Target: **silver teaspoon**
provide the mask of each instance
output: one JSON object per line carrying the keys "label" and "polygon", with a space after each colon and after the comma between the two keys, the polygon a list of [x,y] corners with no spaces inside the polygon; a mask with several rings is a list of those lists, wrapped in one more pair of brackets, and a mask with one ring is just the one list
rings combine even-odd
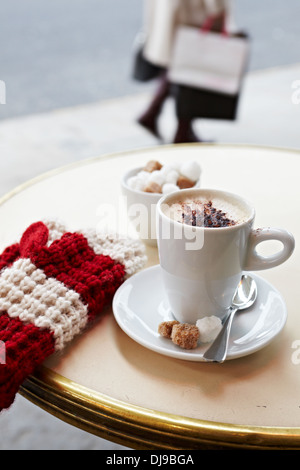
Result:
{"label": "silver teaspoon", "polygon": [[250,307],[255,302],[257,295],[257,287],[255,282],[249,275],[243,275],[234,295],[229,313],[224,322],[220,332],[212,344],[203,355],[204,359],[209,361],[223,363],[226,358],[231,327],[233,318],[235,314],[238,310],[243,310]]}

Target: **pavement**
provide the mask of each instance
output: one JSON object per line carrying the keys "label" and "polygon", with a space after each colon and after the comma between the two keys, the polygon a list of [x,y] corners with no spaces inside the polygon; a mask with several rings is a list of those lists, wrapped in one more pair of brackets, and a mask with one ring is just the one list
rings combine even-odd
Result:
{"label": "pavement", "polygon": [[[0,121],[0,196],[26,181],[46,171],[78,161],[104,154],[171,143],[175,130],[174,103],[170,99],[166,104],[159,122],[163,140],[159,141],[137,124],[136,119],[148,103],[150,96],[149,87],[146,92],[81,106],[60,109],[49,112]],[[300,63],[280,67],[262,70],[249,73],[246,77],[240,102],[238,119],[234,122],[198,120],[194,124],[196,132],[205,140],[211,140],[221,143],[238,143],[300,149]],[[117,450],[126,448],[80,430],[61,421],[45,412],[18,395],[12,407],[0,414],[0,450]]]}

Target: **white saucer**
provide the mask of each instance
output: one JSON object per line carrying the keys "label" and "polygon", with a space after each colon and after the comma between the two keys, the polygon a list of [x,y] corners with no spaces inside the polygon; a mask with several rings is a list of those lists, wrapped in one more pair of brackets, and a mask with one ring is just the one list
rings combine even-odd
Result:
{"label": "white saucer", "polygon": [[[115,294],[113,302],[113,310],[116,321],[124,332],[135,341],[147,348],[163,355],[190,361],[205,361],[203,354],[210,344],[200,344],[195,350],[185,350],[176,345],[169,339],[161,337],[157,331],[160,322],[174,319],[168,305],[164,292],[161,276],[160,266],[158,265],[141,271],[125,281]],[[257,283],[258,295],[255,305],[244,312],[237,313],[233,322],[230,339],[227,359],[239,358],[253,353],[269,344],[280,332],[285,325],[287,314],[285,303],[280,294],[271,284],[255,274],[250,273]]]}

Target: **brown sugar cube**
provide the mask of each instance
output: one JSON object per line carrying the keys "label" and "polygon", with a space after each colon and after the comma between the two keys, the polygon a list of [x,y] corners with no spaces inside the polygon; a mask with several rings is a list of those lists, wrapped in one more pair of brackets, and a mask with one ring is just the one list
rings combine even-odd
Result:
{"label": "brown sugar cube", "polygon": [[172,330],[173,326],[180,323],[179,322],[175,320],[173,321],[167,321],[160,323],[158,329],[158,333],[162,336],[167,338],[171,338]]}
{"label": "brown sugar cube", "polygon": [[199,338],[200,334],[198,328],[194,325],[184,323],[182,324],[174,325],[172,329],[171,340],[172,338],[173,343],[179,346],[184,349],[195,349],[197,346],[197,342]]}
{"label": "brown sugar cube", "polygon": [[177,186],[181,189],[185,189],[193,187],[195,184],[194,182],[187,178],[183,176],[179,176],[177,180]]}
{"label": "brown sugar cube", "polygon": [[162,193],[162,189],[160,185],[154,182],[150,182],[146,187],[144,190],[144,192],[153,193]]}
{"label": "brown sugar cube", "polygon": [[158,161],[150,160],[143,169],[145,171],[150,172],[150,173],[154,171],[159,170],[163,167],[162,166]]}

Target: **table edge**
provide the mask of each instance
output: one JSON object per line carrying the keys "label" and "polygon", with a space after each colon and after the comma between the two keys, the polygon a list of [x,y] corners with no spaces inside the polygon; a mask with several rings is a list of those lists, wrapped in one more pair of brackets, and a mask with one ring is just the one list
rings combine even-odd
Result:
{"label": "table edge", "polygon": [[275,449],[300,449],[300,428],[257,426],[229,424],[185,417],[178,415],[152,410],[118,400],[74,382],[45,367],[43,365],[21,386],[20,394],[51,414],[81,429],[109,440],[137,449],[166,449],[170,450],[221,449],[230,449],[235,448],[268,450]]}

